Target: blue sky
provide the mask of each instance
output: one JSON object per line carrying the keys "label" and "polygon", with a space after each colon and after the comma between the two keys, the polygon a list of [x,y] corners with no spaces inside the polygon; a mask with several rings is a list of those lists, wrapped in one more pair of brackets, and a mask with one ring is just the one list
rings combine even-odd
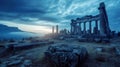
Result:
{"label": "blue sky", "polygon": [[97,15],[99,13],[98,9],[100,1],[101,2],[105,2],[110,25],[110,28],[113,30],[120,31],[120,12],[120,0],[0,0],[0,24],[4,24],[10,26],[18,27],[19,28],[26,31],[37,32],[42,33],[42,32],[46,33],[51,32],[51,26],[58,25],[61,29],[65,28],[69,29],[70,27],[70,21],[72,19],[76,19],[77,17],[81,17],[87,15]]}

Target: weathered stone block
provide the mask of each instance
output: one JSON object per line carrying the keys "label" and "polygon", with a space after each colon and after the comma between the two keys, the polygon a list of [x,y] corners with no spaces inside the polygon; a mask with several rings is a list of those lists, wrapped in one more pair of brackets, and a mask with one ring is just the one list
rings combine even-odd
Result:
{"label": "weathered stone block", "polygon": [[82,63],[86,58],[87,60],[88,54],[86,48],[77,46],[73,46],[67,45],[61,44],[63,45],[52,46],[48,47],[48,49],[45,53],[45,57],[53,64],[57,67],[78,67],[80,63],[81,65]]}

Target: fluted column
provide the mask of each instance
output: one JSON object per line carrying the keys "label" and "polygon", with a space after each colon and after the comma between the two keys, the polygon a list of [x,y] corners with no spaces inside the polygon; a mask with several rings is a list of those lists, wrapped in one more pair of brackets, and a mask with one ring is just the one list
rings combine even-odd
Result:
{"label": "fluted column", "polygon": [[56,25],[56,34],[60,33],[58,31],[58,25]]}
{"label": "fluted column", "polygon": [[54,26],[52,26],[52,34],[54,34]]}
{"label": "fluted column", "polygon": [[81,35],[81,23],[79,23],[79,32]]}
{"label": "fluted column", "polygon": [[91,21],[89,23],[89,32],[91,35],[92,32]]}
{"label": "fluted column", "polygon": [[72,18],[71,23],[71,34],[74,34],[74,20]]}
{"label": "fluted column", "polygon": [[84,22],[84,35],[86,32],[86,22]]}
{"label": "fluted column", "polygon": [[71,22],[71,35],[73,32],[73,27]]}
{"label": "fluted column", "polygon": [[95,26],[98,31],[98,20],[95,21]]}

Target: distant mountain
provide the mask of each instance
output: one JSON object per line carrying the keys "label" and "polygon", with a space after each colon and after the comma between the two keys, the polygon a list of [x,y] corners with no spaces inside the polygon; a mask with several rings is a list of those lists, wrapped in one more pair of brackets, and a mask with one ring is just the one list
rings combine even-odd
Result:
{"label": "distant mountain", "polygon": [[21,30],[16,27],[11,27],[1,24],[0,25],[0,33],[4,33],[15,32],[23,32]]}

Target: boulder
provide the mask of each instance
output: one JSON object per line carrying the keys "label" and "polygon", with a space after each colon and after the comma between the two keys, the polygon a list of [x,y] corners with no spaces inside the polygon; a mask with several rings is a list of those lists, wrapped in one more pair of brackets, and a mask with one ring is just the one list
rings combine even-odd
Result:
{"label": "boulder", "polygon": [[80,65],[78,64],[82,64],[83,61],[87,59],[88,55],[86,48],[77,46],[73,46],[62,44],[61,45],[53,46],[49,46],[46,52],[45,51],[45,56],[49,62],[53,64],[57,67],[76,67]]}

